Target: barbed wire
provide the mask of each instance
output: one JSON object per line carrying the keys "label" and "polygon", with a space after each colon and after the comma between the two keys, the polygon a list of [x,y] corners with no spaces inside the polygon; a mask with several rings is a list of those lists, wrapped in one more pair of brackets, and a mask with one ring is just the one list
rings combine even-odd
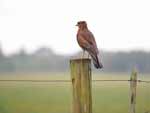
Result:
{"label": "barbed wire", "polygon": [[[12,80],[8,79],[10,80],[6,79],[1,79],[0,82],[71,82],[71,80],[16,80],[14,79]],[[143,82],[144,83],[150,83],[150,81],[140,80],[121,80],[117,79],[119,80],[115,80],[101,79],[96,79],[91,81],[96,82],[128,82],[133,81],[141,83]]]}

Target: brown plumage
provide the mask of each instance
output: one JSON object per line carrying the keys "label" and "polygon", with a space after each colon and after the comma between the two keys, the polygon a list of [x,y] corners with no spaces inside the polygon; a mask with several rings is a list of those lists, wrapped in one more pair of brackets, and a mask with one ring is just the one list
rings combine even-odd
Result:
{"label": "brown plumage", "polygon": [[87,25],[88,24],[84,21],[80,21],[77,23],[78,29],[79,27],[77,34],[77,40],[79,45],[83,50],[88,52],[92,58],[94,66],[97,68],[102,68],[103,66],[101,62],[99,61],[98,56],[98,52],[99,54],[96,42],[94,37],[92,33],[92,32],[89,31]]}

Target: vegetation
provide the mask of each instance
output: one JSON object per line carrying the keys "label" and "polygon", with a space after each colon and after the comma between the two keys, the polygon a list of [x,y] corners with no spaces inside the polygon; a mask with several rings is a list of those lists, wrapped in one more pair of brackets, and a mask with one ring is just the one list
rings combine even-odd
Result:
{"label": "vegetation", "polygon": [[[1,48],[0,51],[0,73],[4,73],[9,72],[13,73],[16,72],[60,72],[68,71],[69,67],[69,59],[73,57],[65,55],[59,55],[54,53],[51,49],[44,47],[42,48],[41,48],[32,53],[28,54],[24,49],[21,49],[19,52],[12,54],[6,56],[2,50]],[[149,73],[150,71],[150,54],[149,52],[137,51],[133,51],[131,52],[101,52],[102,61],[104,65],[103,73],[104,72],[130,72],[132,68],[136,66],[138,68],[139,72],[145,73]],[[73,55],[72,56],[80,56],[81,53],[77,53]]]}
{"label": "vegetation", "polygon": [[[0,82],[0,113],[71,113],[72,95],[72,88],[71,83],[41,83],[21,82]],[[128,113],[129,111],[129,103],[130,103],[129,99],[130,95],[129,91],[129,82],[93,82],[92,86],[93,88],[92,92],[93,100],[93,113],[104,113],[102,112],[111,113]],[[150,110],[150,97],[149,99],[150,91],[150,84],[148,83],[138,83],[137,92],[137,105],[136,107],[137,113],[144,113]],[[35,79],[39,80],[44,79],[51,79],[49,80],[58,79],[63,79],[68,80],[71,78],[70,77],[67,73],[63,75],[57,73],[53,73],[54,75],[55,76],[50,76],[50,72],[48,75],[48,73],[46,74],[41,74],[43,75],[37,74],[36,76],[28,74],[26,75],[5,75],[0,77],[0,79]],[[104,74],[94,74],[92,79],[127,79],[131,78],[128,76],[124,76],[125,74],[121,76],[120,75]],[[139,76],[144,80],[150,80],[149,76]]]}

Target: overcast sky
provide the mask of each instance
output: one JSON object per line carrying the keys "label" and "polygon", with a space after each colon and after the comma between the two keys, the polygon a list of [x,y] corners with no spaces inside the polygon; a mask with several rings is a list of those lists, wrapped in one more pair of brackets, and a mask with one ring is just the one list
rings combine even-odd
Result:
{"label": "overcast sky", "polygon": [[80,49],[76,41],[76,37],[77,27],[74,25],[80,20],[86,20],[89,28],[94,34],[99,48],[110,51],[124,50],[126,51],[135,49],[146,50],[150,51],[150,0],[0,0],[0,42],[3,48],[7,53],[11,53],[16,51],[20,48],[26,48],[30,53],[39,47],[44,46],[50,47],[59,53],[63,53],[68,54],[78,51]]}

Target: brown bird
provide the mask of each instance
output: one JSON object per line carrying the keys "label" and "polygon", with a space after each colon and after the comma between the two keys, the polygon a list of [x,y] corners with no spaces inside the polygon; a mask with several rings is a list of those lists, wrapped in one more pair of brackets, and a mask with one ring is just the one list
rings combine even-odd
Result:
{"label": "brown bird", "polygon": [[79,45],[83,50],[83,55],[84,57],[84,52],[87,51],[91,57],[93,61],[93,63],[96,68],[101,68],[99,69],[103,68],[103,66],[101,62],[99,61],[98,56],[98,52],[99,54],[96,42],[94,36],[90,30],[88,29],[86,21],[79,21],[76,26],[78,26],[77,39],[77,41]]}

